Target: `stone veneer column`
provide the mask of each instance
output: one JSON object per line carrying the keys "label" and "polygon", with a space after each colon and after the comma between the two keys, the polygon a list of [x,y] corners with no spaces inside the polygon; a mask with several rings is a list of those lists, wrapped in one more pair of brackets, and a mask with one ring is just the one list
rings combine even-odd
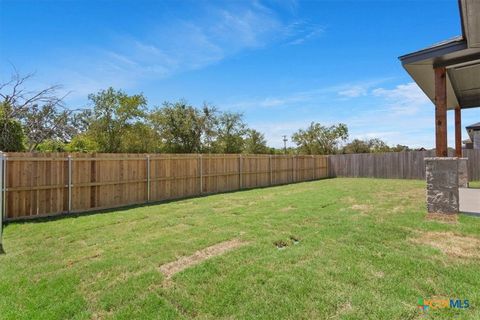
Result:
{"label": "stone veneer column", "polygon": [[439,157],[433,158],[425,158],[427,190],[427,209],[429,213],[451,214],[455,214],[459,212],[459,187],[468,187],[467,162],[467,158]]}

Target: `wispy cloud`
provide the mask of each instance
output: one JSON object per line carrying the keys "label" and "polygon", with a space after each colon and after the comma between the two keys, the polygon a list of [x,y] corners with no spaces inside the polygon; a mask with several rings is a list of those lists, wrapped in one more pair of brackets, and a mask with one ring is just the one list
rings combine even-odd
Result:
{"label": "wispy cloud", "polygon": [[[86,92],[91,92],[108,86],[133,87],[142,81],[157,80],[188,71],[201,69],[220,62],[245,50],[257,50],[275,43],[300,44],[315,38],[324,32],[323,28],[303,21],[297,21],[294,15],[286,17],[258,1],[221,4],[209,4],[199,8],[199,15],[193,18],[172,18],[148,29],[141,34],[115,34],[101,47],[66,48],[59,50],[63,54],[57,59],[53,59],[45,73],[49,73],[65,86],[67,90],[73,91],[71,98],[85,96]],[[264,106],[282,104],[272,99],[264,102]]]}
{"label": "wispy cloud", "polygon": [[422,108],[432,104],[430,101],[418,86],[413,82],[409,82],[411,83],[397,85],[395,88],[391,89],[378,88],[373,90],[372,94],[377,97],[382,97],[386,99],[386,107],[396,114],[403,115],[414,115]]}
{"label": "wispy cloud", "polygon": [[[281,112],[269,118],[267,123],[256,121],[255,126],[264,131],[269,143],[274,146],[281,147],[282,143],[280,138],[284,134],[288,136],[300,128],[305,128],[312,120],[326,125],[342,122],[348,124],[351,139],[358,138],[363,139],[380,138],[391,144],[407,144],[414,147],[424,146],[429,147],[432,142],[431,131],[433,131],[432,112],[432,107],[430,102],[414,83],[399,84],[391,88],[381,85],[392,80],[391,78],[361,80],[355,83],[340,84],[277,96],[249,100],[229,105],[235,110],[243,109],[247,115],[251,112],[258,112],[259,108],[281,108]],[[286,121],[285,117],[291,118]]]}
{"label": "wispy cloud", "polygon": [[285,30],[285,35],[287,39],[287,45],[300,45],[319,37],[325,33],[325,27],[319,25],[308,23],[304,21],[296,21],[288,26]]}
{"label": "wispy cloud", "polygon": [[365,86],[359,85],[354,85],[350,87],[349,87],[344,90],[339,91],[338,93],[341,97],[342,96],[350,98],[353,98],[367,95],[367,89],[369,89]]}
{"label": "wispy cloud", "polygon": [[330,101],[343,100],[368,96],[372,88],[387,81],[391,80],[391,78],[378,78],[376,79],[367,79],[357,83],[344,83],[336,84],[300,91],[295,91],[281,95],[252,98],[245,100],[230,102],[225,103],[223,106],[230,109],[242,109],[246,110],[259,107],[264,108],[294,106],[308,102],[317,103],[321,101]]}

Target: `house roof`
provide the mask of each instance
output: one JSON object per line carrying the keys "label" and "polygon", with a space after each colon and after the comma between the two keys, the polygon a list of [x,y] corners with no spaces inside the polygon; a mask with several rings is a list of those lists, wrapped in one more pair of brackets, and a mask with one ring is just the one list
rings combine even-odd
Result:
{"label": "house roof", "polygon": [[474,129],[479,129],[480,131],[480,122],[479,122],[472,124],[466,127],[467,130],[473,129],[476,130]]}
{"label": "house roof", "polygon": [[459,0],[459,6],[462,25],[462,35],[436,44],[418,51],[404,55],[399,57],[405,69],[429,98],[433,103],[435,99],[435,90],[434,67],[445,67],[447,70],[447,109],[453,109],[457,106],[464,108],[480,107],[480,1],[476,0]]}

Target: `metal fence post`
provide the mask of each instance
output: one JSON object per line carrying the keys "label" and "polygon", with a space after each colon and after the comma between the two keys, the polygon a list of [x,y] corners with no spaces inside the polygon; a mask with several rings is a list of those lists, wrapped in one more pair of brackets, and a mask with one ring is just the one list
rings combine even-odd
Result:
{"label": "metal fence post", "polygon": [[242,189],[242,156],[240,153],[239,158],[239,189]]}
{"label": "metal fence post", "polygon": [[199,176],[200,190],[200,194],[204,193],[203,192],[203,163],[202,154],[199,154],[198,160],[199,162]]}
{"label": "metal fence post", "polygon": [[295,182],[297,177],[297,166],[296,155],[293,155],[292,158],[292,182]]}
{"label": "metal fence post", "polygon": [[72,156],[70,155],[69,154],[67,158],[68,160],[68,212],[69,214],[72,210]]}
{"label": "metal fence post", "polygon": [[270,155],[269,158],[269,164],[270,180],[270,185],[273,185],[272,169],[272,155]]}
{"label": "metal fence post", "polygon": [[316,159],[314,155],[312,155],[313,162],[313,166],[312,171],[313,180],[315,180],[315,159]]}
{"label": "metal fence post", "polygon": [[8,158],[4,153],[3,156],[3,167],[2,165],[3,170],[3,174],[2,185],[3,185],[2,204],[1,210],[3,215],[3,217],[7,217],[6,204],[7,206],[7,197],[6,199],[7,193],[7,164]]}
{"label": "metal fence post", "polygon": [[147,172],[147,202],[150,202],[151,197],[150,174],[150,155],[148,155],[146,156]]}
{"label": "metal fence post", "polygon": [[4,253],[3,246],[3,223],[5,211],[5,200],[6,186],[4,177],[6,176],[4,168],[5,168],[4,164],[6,163],[6,160],[3,153],[1,151],[0,153],[0,189],[1,193],[0,198],[0,254]]}

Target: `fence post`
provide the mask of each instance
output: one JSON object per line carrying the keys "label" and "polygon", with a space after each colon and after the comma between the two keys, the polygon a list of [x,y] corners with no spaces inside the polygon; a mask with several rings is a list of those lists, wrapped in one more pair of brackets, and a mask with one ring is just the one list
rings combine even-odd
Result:
{"label": "fence post", "polygon": [[269,155],[269,164],[270,180],[270,185],[273,185],[273,181],[272,166],[272,155]]}
{"label": "fence post", "polygon": [[295,182],[297,177],[297,162],[296,155],[293,155],[292,158],[292,179],[293,181],[291,182]]}
{"label": "fence post", "polygon": [[7,213],[6,209],[7,203],[7,164],[8,158],[6,154],[3,154],[3,180],[2,184],[3,184],[2,204],[2,208],[1,208],[3,215],[3,217],[7,217]]}
{"label": "fence post", "polygon": [[72,156],[70,155],[69,154],[67,158],[68,162],[68,212],[69,214],[72,210]]}
{"label": "fence post", "polygon": [[239,189],[242,189],[242,156],[243,155],[239,154]]}
{"label": "fence post", "polygon": [[4,164],[6,164],[6,160],[4,155],[3,152],[0,152],[0,189],[1,193],[0,198],[0,254],[4,254],[3,245],[3,223],[5,211],[5,201],[6,199],[4,195],[5,195],[6,191],[5,177],[6,177],[4,168],[5,168]]}
{"label": "fence post", "polygon": [[315,180],[315,161],[316,159],[314,155],[312,155],[313,162],[313,166],[312,170],[313,172],[312,171],[313,180]]}
{"label": "fence post", "polygon": [[151,187],[150,174],[151,170],[150,165],[150,155],[148,155],[146,156],[147,172],[147,202],[150,202],[151,196]]}
{"label": "fence post", "polygon": [[199,176],[200,190],[200,194],[204,193],[203,192],[203,163],[202,154],[199,154],[198,160],[199,162]]}

